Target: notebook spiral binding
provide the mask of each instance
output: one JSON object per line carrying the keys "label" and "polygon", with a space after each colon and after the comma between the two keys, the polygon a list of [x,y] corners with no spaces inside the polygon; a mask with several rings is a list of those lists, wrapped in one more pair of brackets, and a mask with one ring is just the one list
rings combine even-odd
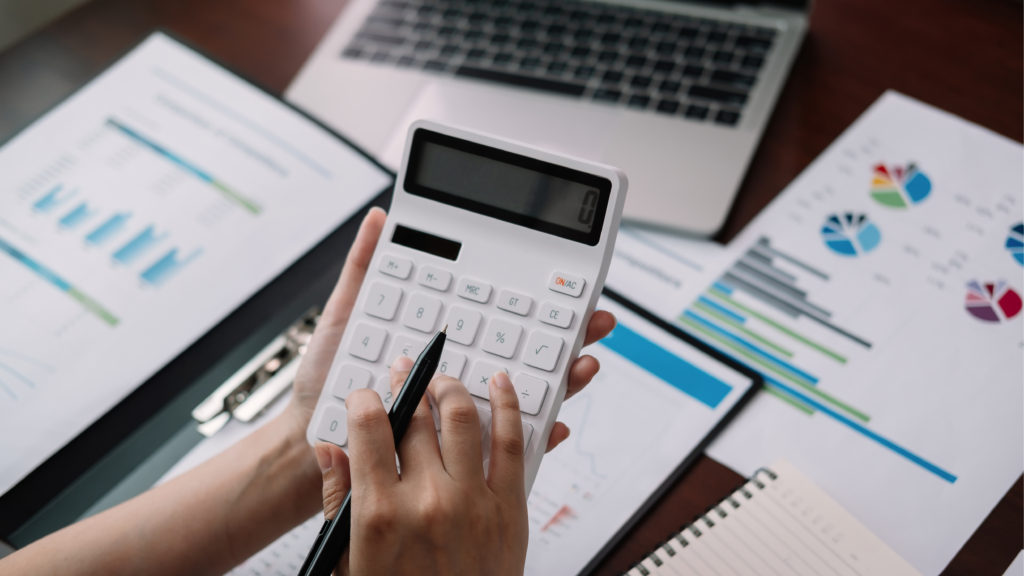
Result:
{"label": "notebook spiral binding", "polygon": [[[677,545],[683,548],[689,546],[690,540],[696,540],[704,534],[697,525],[698,520],[703,520],[708,530],[713,528],[716,521],[723,519],[728,516],[728,511],[722,507],[727,504],[734,510],[740,509],[742,501],[753,499],[754,489],[761,491],[768,485],[762,478],[773,481],[778,478],[775,472],[767,468],[760,468],[748,479],[729,495],[719,502],[708,507],[703,514],[700,514],[660,545],[645,558],[626,571],[624,576],[636,570],[641,576],[650,576],[650,572],[641,564],[646,560],[650,560],[655,566],[659,567],[663,566],[663,561],[658,555],[659,550],[670,557],[675,556],[677,552],[673,545]],[[718,515],[717,520],[712,519],[713,513]]]}

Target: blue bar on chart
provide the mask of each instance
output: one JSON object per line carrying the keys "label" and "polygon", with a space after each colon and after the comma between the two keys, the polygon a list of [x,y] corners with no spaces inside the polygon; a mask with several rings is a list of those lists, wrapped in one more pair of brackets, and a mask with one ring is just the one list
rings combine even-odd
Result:
{"label": "blue bar on chart", "polygon": [[118,233],[124,226],[131,214],[130,212],[123,212],[121,213],[116,213],[101,224],[86,236],[85,241],[90,244],[94,245],[98,245],[102,244]]}
{"label": "blue bar on chart", "polygon": [[613,330],[611,334],[600,342],[604,346],[636,364],[675,388],[713,409],[728,395],[732,387],[705,371],[670,352],[620,323]]}
{"label": "blue bar on chart", "polygon": [[59,227],[66,229],[71,229],[76,227],[92,216],[96,211],[90,208],[87,203],[82,202],[59,220]]}
{"label": "blue bar on chart", "polygon": [[44,213],[50,212],[62,204],[73,196],[75,191],[65,189],[62,184],[57,184],[33,204],[33,211]]}
{"label": "blue bar on chart", "polygon": [[113,258],[122,264],[129,265],[167,236],[167,233],[156,235],[154,226],[150,225],[122,247],[114,253]]}
{"label": "blue bar on chart", "polygon": [[141,273],[141,278],[148,283],[155,286],[160,286],[171,276],[175,274],[182,269],[182,268],[201,254],[202,250],[198,248],[183,258],[178,258],[179,248],[174,248],[161,258],[154,264]]}

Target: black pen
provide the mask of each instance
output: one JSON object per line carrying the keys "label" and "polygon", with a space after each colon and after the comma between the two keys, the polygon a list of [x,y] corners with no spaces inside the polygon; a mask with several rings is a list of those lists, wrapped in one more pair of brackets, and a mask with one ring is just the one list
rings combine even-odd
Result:
{"label": "black pen", "polygon": [[[393,434],[395,448],[399,446],[414,413],[439,365],[442,352],[446,337],[446,327],[436,334],[416,360],[389,412],[389,419]],[[325,521],[299,572],[299,576],[329,576],[336,566],[342,554],[349,544],[351,528],[351,490],[332,520]]]}

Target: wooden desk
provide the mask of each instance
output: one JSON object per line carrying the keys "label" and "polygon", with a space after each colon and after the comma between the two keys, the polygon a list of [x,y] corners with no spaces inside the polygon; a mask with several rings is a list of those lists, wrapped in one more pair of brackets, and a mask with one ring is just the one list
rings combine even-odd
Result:
{"label": "wooden desk", "polygon": [[[745,180],[737,204],[717,240],[728,241],[851,122],[887,88],[896,89],[1020,141],[1024,127],[1022,75],[1022,9],[1019,2],[988,0],[969,2],[934,2],[930,0],[819,0],[812,18],[811,30]],[[345,4],[345,0],[95,0],[0,55],[0,140],[54,105],[158,26],[171,31],[279,95]],[[625,570],[673,531],[736,487],[742,478],[714,461],[704,457],[632,534],[620,545],[600,572],[610,574]],[[948,574],[1001,574],[1024,543],[1024,485],[1020,478],[948,567]]]}

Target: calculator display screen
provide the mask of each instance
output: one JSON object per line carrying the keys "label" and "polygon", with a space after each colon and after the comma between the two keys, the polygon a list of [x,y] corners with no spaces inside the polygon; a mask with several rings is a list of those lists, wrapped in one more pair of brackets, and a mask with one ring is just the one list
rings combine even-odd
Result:
{"label": "calculator display screen", "polygon": [[415,133],[404,184],[405,189],[411,193],[569,239],[592,245],[598,244],[612,184],[608,179],[562,166],[425,130],[420,128]]}

